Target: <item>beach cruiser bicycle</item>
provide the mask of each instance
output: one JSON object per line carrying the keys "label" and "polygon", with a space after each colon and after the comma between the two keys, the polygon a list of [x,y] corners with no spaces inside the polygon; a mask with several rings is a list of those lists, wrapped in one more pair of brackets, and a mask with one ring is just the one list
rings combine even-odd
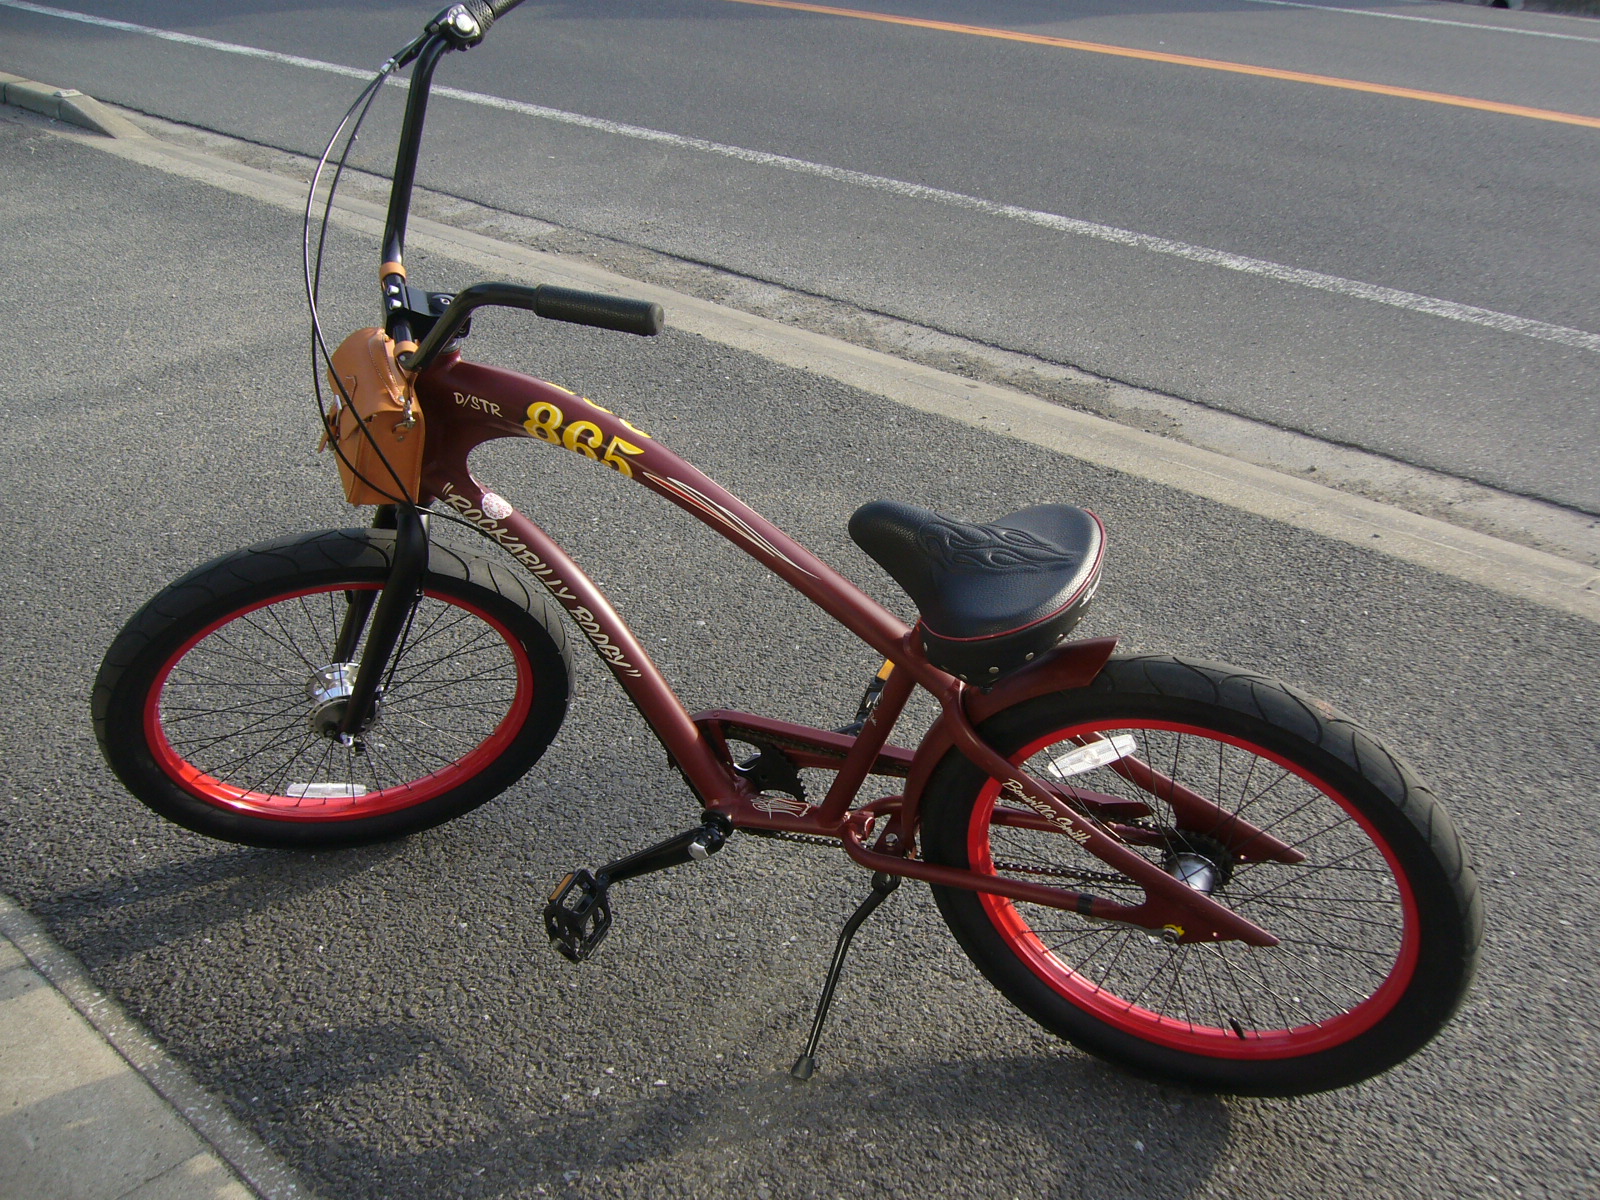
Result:
{"label": "beach cruiser bicycle", "polygon": [[[849,534],[907,592],[919,615],[911,627],[630,420],[555,385],[462,357],[472,312],[488,304],[645,336],[663,327],[658,305],[566,289],[482,282],[447,296],[413,286],[402,262],[408,210],[431,78],[443,54],[472,47],[517,0],[454,4],[382,67],[331,138],[307,203],[306,270],[316,348],[332,389],[318,398],[349,501],[377,507],[373,526],[278,538],[220,557],[170,584],[129,621],[109,650],[93,688],[93,723],[107,762],[132,793],[162,816],[216,838],[263,847],[324,849],[394,838],[446,822],[505,791],[539,760],[567,712],[572,644],[591,646],[655,732],[701,809],[697,825],[657,845],[559,882],[542,915],[553,946],[574,962],[591,956],[612,922],[610,889],[627,878],[713,856],[735,833],[834,845],[872,874],[870,892],[841,931],[797,1077],[809,1076],[834,987],[855,929],[906,878],[926,881],[961,949],[1018,1009],[1083,1049],[1149,1078],[1235,1094],[1297,1094],[1346,1085],[1393,1067],[1435,1036],[1463,999],[1482,934],[1474,872],[1442,807],[1399,758],[1334,708],[1270,679],[1211,663],[1116,652],[1116,638],[1072,639],[1100,578],[1105,531],[1090,511],[1050,502],[975,524],[886,499],[858,509]],[[468,470],[473,448],[500,438],[532,439],[594,460],[703,521],[851,632],[885,661],[846,724],[827,730],[737,711],[687,712],[641,644],[592,580],[552,538]],[[385,326],[353,333],[330,355],[315,319],[323,237],[348,146],[386,78],[412,68],[379,270]],[[939,715],[913,749],[892,743],[891,731],[917,688],[936,699]],[[432,542],[430,521],[465,523],[505,553],[490,560]],[[868,776],[888,777],[895,794],[858,800]],[[335,162],[315,238],[319,178]],[[802,772],[832,778],[824,793],[808,789]]]}

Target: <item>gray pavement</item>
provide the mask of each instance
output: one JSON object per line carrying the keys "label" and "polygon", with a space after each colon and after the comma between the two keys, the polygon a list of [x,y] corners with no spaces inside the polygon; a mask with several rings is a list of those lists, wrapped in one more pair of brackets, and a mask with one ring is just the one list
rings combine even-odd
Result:
{"label": "gray pavement", "polygon": [[[1596,1022],[1600,972],[1583,934],[1600,914],[1584,884],[1600,845],[1588,783],[1600,770],[1594,727],[1596,625],[1588,619],[1365,547],[1019,439],[996,435],[680,330],[654,344],[494,315],[474,334],[477,357],[525,365],[595,396],[680,449],[881,596],[887,588],[844,539],[843,514],[885,493],[979,518],[1048,497],[1089,503],[1111,527],[1111,570],[1089,633],[1121,632],[1127,644],[1259,664],[1370,719],[1434,780],[1480,855],[1491,927],[1483,977],[1459,1020],[1414,1062],[1354,1090],[1296,1101],[1233,1101],[1136,1084],[1054,1043],[1013,1012],[966,966],[919,888],[904,889],[857,949],[816,1081],[799,1087],[783,1073],[802,1036],[833,933],[866,881],[836,855],[738,842],[712,864],[627,885],[612,938],[594,964],[575,969],[550,956],[536,923],[537,900],[562,871],[677,829],[694,814],[640,723],[593,663],[579,663],[579,706],[544,763],[496,804],[408,843],[346,854],[280,855],[206,843],[139,810],[98,764],[82,700],[102,648],[143,596],[206,556],[283,531],[348,523],[307,416],[291,220],[273,206],[123,160],[10,118],[0,119],[0,243],[15,274],[0,311],[27,368],[0,402],[0,469],[21,515],[0,574],[12,708],[0,738],[0,882],[237,1122],[322,1195],[1193,1196],[1588,1196],[1600,1180]],[[729,703],[820,723],[849,705],[873,663],[698,529],[568,456],[490,454],[480,469],[569,543],[644,633],[692,706]],[[362,282],[328,307],[341,328],[370,307],[370,246],[341,231],[334,250]],[[413,273],[448,287],[484,272],[425,245],[412,258]]]}

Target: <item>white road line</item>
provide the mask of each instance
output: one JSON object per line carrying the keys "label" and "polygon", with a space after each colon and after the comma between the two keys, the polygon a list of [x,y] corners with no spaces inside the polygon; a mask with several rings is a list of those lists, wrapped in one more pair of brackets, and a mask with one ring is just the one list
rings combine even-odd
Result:
{"label": "white road line", "polygon": [[913,199],[926,200],[989,215],[1320,290],[1600,353],[1600,335],[1436,298],[1198,246],[1064,216],[991,201],[956,192],[782,156],[452,88],[438,87],[434,92],[473,103],[632,138],[711,153],[743,161],[813,175]]}
{"label": "white road line", "polygon": [[315,60],[122,21],[31,3],[26,0],[0,0],[0,6],[104,28],[133,33],[182,44],[195,46],[364,80],[370,79],[377,70],[361,70]]}
{"label": "white road line", "polygon": [[1563,40],[1600,43],[1600,37],[1558,33],[1546,31],[1476,23],[1440,18],[1385,12],[1368,9],[1355,9],[1303,2],[1299,0],[1247,0],[1251,3],[1319,10],[1355,15],[1451,26],[1495,33],[1540,37]]}
{"label": "white road line", "polygon": [[[541,282],[658,302],[672,315],[671,327],[993,434],[1021,439],[1054,454],[1093,463],[1473,583],[1600,623],[1600,572],[1581,557],[1593,539],[1566,522],[1547,527],[1548,506],[1483,490],[1504,516],[1494,519],[1510,529],[1532,533],[1554,527],[1553,542],[1577,551],[1567,559],[1312,482],[1297,464],[1292,474],[1124,425],[998,385],[951,375],[914,362],[620,275],[591,264],[413,216],[410,237],[417,246],[475,269],[479,275],[533,284]],[[136,163],[219,188],[297,215],[304,210],[303,183],[153,138],[115,140],[73,131],[58,135]],[[335,221],[368,237],[381,235],[384,217],[382,204],[345,198],[335,203]],[[1424,471],[1418,495],[1427,495],[1440,478]],[[1138,404],[1139,390],[1114,384],[1127,401]]]}
{"label": "white road line", "polygon": [[[1060,215],[992,201],[960,193],[861,172],[450,87],[439,86],[434,94],[473,104],[639,140],[819,177],[915,200],[931,202],[1299,286],[1599,353],[1600,334],[1199,246]],[[368,79],[373,72],[44,6],[23,0],[0,0],[1,6],[349,77]]]}

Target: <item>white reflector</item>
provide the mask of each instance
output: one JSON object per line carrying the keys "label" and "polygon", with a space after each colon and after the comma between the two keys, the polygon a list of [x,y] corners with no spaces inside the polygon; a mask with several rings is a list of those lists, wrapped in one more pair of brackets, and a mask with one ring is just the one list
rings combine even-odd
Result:
{"label": "white reflector", "polygon": [[1118,734],[1109,739],[1101,738],[1085,745],[1076,747],[1050,761],[1049,766],[1052,773],[1062,779],[1081,774],[1109,764],[1134,753],[1137,748],[1135,736],[1129,734]]}
{"label": "white reflector", "polygon": [[284,795],[292,797],[306,799],[350,799],[366,795],[368,790],[364,785],[341,782],[324,782],[322,783],[291,783],[285,788]]}

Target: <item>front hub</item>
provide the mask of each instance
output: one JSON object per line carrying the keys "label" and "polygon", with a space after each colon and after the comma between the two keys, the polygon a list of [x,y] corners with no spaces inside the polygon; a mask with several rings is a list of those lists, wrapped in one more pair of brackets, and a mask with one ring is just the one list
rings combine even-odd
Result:
{"label": "front hub", "polygon": [[[306,685],[307,695],[311,702],[309,718],[313,732],[319,736],[331,739],[336,738],[354,688],[358,665],[355,661],[328,665],[313,672]],[[371,712],[363,728],[370,727],[378,718],[381,706],[381,695],[374,698]]]}

